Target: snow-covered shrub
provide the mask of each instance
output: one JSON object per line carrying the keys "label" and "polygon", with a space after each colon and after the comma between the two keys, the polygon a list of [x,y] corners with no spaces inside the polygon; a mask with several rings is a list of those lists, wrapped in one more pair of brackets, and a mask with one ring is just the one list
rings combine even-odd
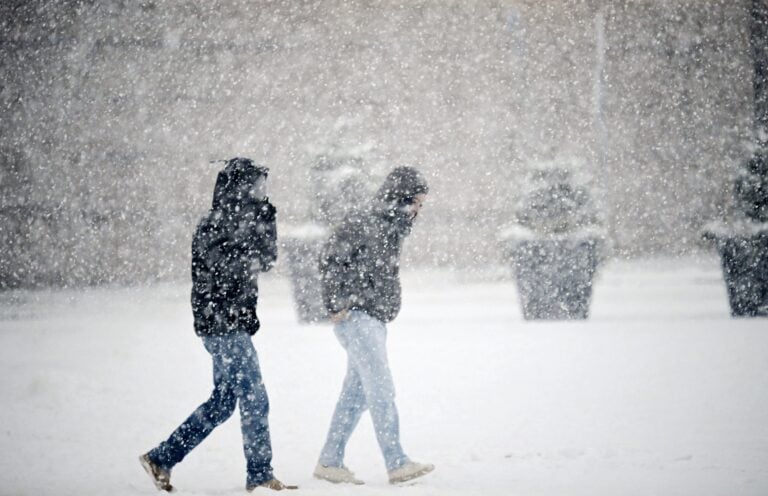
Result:
{"label": "snow-covered shrub", "polygon": [[537,163],[530,166],[526,180],[523,185],[524,190],[515,213],[515,221],[502,229],[500,236],[502,240],[508,240],[543,237],[549,238],[596,235],[602,223],[588,186],[589,180],[584,177],[583,163],[576,159],[563,159]]}
{"label": "snow-covered shrub", "polygon": [[314,196],[311,214],[312,220],[328,227],[335,225],[355,209],[365,204],[370,193],[370,189],[365,180],[362,159],[354,155],[324,154],[318,156],[311,170],[312,191]]}
{"label": "snow-covered shrub", "polygon": [[573,232],[583,227],[593,225],[597,223],[596,211],[592,206],[591,198],[586,188],[572,184],[569,179],[569,172],[565,169],[537,170],[537,179],[542,185],[528,194],[521,208],[517,213],[517,219],[520,224],[536,232],[544,234],[561,234]]}

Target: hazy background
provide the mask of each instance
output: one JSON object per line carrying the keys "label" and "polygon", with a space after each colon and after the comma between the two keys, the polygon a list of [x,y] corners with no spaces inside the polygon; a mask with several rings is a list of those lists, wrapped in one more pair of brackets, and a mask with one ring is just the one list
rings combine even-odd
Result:
{"label": "hazy background", "polygon": [[750,0],[540,1],[80,1],[3,1],[0,16],[0,287],[140,282],[188,276],[190,238],[197,220],[207,210],[218,165],[208,161],[245,155],[270,167],[271,195],[282,231],[309,219],[313,186],[308,171],[318,153],[333,151],[359,156],[374,184],[394,165],[411,164],[421,168],[433,189],[404,255],[409,266],[482,267],[502,262],[496,236],[525,188],[525,169],[536,161],[578,157],[602,209],[616,256],[673,255],[701,250],[698,231],[707,220],[727,215],[732,173],[751,152],[753,107],[752,64],[749,48]]}

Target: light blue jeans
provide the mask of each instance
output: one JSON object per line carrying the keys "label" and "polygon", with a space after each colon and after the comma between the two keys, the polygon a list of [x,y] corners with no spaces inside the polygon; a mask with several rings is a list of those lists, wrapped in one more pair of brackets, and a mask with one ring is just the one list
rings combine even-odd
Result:
{"label": "light blue jeans", "polygon": [[395,403],[395,392],[392,376],[389,368],[386,349],[386,326],[381,322],[360,311],[352,311],[347,319],[337,324],[334,329],[337,338],[346,351],[348,359],[347,371],[342,390],[334,412],[327,438],[319,459],[323,466],[342,467],[347,443],[361,416],[367,408],[370,412],[379,445],[383,455],[387,470],[394,470],[409,461],[402,448],[400,442],[398,414]]}

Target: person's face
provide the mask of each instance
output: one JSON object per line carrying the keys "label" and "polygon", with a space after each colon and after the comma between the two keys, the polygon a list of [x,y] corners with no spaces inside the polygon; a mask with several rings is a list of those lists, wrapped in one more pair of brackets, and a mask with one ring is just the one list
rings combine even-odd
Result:
{"label": "person's face", "polygon": [[418,214],[421,209],[426,198],[426,194],[422,193],[415,196],[410,206],[409,211],[411,218],[415,218]]}
{"label": "person's face", "polygon": [[251,186],[248,192],[248,196],[252,199],[258,201],[262,201],[266,199],[267,195],[267,175],[260,175]]}
{"label": "person's face", "polygon": [[251,183],[245,183],[239,186],[237,192],[237,200],[246,200],[248,199],[256,201],[262,201],[266,199],[267,194],[266,175],[260,175]]}

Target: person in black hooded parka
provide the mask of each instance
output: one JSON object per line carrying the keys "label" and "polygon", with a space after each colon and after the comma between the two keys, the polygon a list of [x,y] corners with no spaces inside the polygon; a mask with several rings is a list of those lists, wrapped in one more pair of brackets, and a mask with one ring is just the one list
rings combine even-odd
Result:
{"label": "person in black hooded parka", "polygon": [[192,292],[191,299],[195,330],[213,359],[214,389],[210,398],[204,403],[161,444],[139,458],[158,489],[169,491],[173,489],[170,483],[171,469],[209,435],[212,430],[230,417],[239,403],[244,450],[247,464],[246,490],[261,487],[278,490],[297,488],[285,485],[274,477],[271,465],[272,452],[268,423],[269,402],[262,379],[257,354],[250,339],[261,327],[256,312],[258,295],[257,274],[273,267],[277,254],[276,210],[266,196],[267,168],[255,165],[250,159],[236,158],[228,161],[224,169],[219,172],[214,190],[212,209],[198,224],[192,243]]}
{"label": "person in black hooded parka", "polygon": [[386,324],[394,319],[399,312],[401,303],[399,268],[401,249],[428,191],[427,183],[416,169],[409,167],[397,167],[388,176],[367,208],[344,219],[332,234],[321,255],[320,266],[324,303],[335,325],[334,332],[347,353],[348,365],[342,391],[333,414],[331,425],[314,474],[316,478],[336,483],[363,484],[344,464],[345,447],[363,412],[369,409],[391,483],[398,483],[424,475],[434,469],[433,465],[413,462],[406,456],[400,443],[398,415],[394,399],[395,392],[386,351]]}

